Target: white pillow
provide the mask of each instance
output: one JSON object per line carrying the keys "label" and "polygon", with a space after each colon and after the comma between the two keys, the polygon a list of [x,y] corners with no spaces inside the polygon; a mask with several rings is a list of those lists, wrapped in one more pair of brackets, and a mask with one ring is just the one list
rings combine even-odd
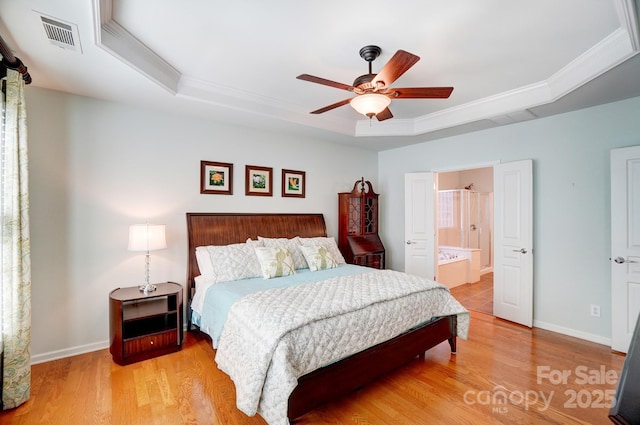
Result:
{"label": "white pillow", "polygon": [[196,257],[201,275],[213,279],[216,283],[256,277],[261,276],[261,270],[259,262],[255,252],[255,247],[259,246],[259,242],[248,239],[245,243],[241,243],[221,246],[205,246],[196,248]]}
{"label": "white pillow", "polygon": [[338,266],[338,262],[328,250],[325,246],[321,245],[313,246],[304,246],[303,244],[300,248],[308,264],[311,271],[315,271],[334,268]]}
{"label": "white pillow", "polygon": [[338,247],[334,238],[332,237],[316,237],[312,238],[298,238],[299,242],[304,246],[324,246],[327,250],[334,258],[338,264],[342,264],[346,263],[346,262]]}
{"label": "white pillow", "polygon": [[304,256],[300,250],[300,246],[299,237],[295,237],[290,239],[284,238],[267,238],[258,236],[258,240],[262,243],[264,247],[283,247],[287,248],[292,258],[295,269],[300,269],[307,268],[308,266]]}
{"label": "white pillow", "polygon": [[200,275],[209,276],[213,276],[213,267],[210,255],[208,251],[207,246],[199,246],[201,247],[196,247],[195,254],[198,267]]}
{"label": "white pillow", "polygon": [[295,269],[293,260],[287,248],[281,246],[279,247],[255,247],[255,252],[260,264],[263,277],[266,279],[291,275],[295,274]]}

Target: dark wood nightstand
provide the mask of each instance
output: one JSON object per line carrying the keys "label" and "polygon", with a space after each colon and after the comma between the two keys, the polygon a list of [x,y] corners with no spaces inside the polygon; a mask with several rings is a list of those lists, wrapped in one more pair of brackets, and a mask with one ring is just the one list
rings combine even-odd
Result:
{"label": "dark wood nightstand", "polygon": [[157,289],[153,292],[143,293],[136,287],[119,288],[112,291],[109,297],[110,325],[110,352],[115,362],[124,365],[180,350],[183,338],[183,310],[182,305],[183,287],[177,283],[168,282],[156,284]]}

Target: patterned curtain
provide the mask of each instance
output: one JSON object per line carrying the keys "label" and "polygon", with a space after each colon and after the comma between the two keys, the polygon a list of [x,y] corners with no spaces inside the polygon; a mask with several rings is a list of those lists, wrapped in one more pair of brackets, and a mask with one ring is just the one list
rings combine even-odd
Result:
{"label": "patterned curtain", "polygon": [[0,204],[2,212],[1,280],[0,289],[0,346],[2,353],[2,409],[8,409],[17,407],[29,398],[31,382],[30,356],[31,324],[31,290],[28,181],[27,135],[26,114],[24,96],[24,82],[18,72],[7,69],[7,76],[3,84],[3,92],[0,110],[3,124],[1,133],[0,190]]}

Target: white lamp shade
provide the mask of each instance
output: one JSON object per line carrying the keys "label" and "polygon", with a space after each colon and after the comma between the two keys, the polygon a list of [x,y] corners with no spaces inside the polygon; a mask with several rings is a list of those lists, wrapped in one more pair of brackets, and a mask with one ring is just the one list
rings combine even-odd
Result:
{"label": "white lamp shade", "polygon": [[350,101],[351,106],[358,112],[370,118],[387,108],[391,102],[390,98],[384,95],[375,93],[370,93],[357,96]]}
{"label": "white lamp shade", "polygon": [[130,226],[129,227],[129,236],[128,251],[149,251],[167,248],[165,233],[165,225],[147,224],[135,224]]}

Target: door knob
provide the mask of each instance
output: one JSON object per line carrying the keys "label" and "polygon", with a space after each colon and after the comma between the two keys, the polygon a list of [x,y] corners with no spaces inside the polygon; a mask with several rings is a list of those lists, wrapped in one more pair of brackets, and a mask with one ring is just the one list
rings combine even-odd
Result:
{"label": "door knob", "polygon": [[514,248],[513,252],[518,252],[524,254],[528,253],[526,252],[528,251],[524,248],[520,248],[522,249],[516,250]]}
{"label": "door knob", "polygon": [[628,263],[637,263],[637,261],[629,260],[626,259],[620,256],[616,257],[613,261],[619,264]]}
{"label": "door knob", "polygon": [[406,243],[408,245],[410,245],[414,243],[410,240],[407,240]]}

